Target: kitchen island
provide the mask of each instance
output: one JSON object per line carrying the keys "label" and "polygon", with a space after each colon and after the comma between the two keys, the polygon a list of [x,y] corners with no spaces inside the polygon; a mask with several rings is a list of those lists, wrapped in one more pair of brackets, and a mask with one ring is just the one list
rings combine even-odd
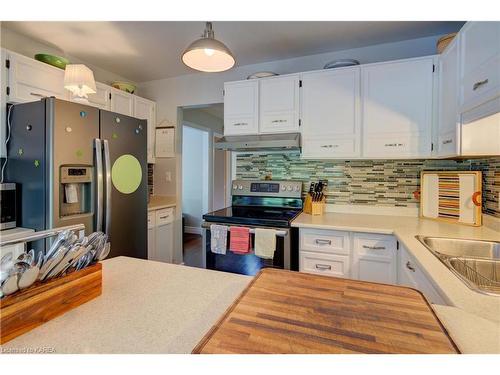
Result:
{"label": "kitchen island", "polygon": [[125,257],[118,257],[103,261],[103,290],[101,296],[76,308],[1,346],[2,353],[33,352],[66,353],[189,353],[251,281],[251,277]]}

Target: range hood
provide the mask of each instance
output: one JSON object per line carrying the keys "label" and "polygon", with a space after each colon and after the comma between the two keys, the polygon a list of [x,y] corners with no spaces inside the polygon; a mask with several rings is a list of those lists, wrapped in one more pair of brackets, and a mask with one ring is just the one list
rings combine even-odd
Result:
{"label": "range hood", "polygon": [[300,142],[300,133],[289,133],[285,134],[252,135],[245,135],[225,136],[213,145],[215,149],[231,151],[289,151],[300,150],[301,145]]}

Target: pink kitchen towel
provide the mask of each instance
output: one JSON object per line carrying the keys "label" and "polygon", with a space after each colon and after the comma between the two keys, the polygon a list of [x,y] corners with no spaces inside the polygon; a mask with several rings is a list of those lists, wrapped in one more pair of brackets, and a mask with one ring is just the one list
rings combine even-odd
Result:
{"label": "pink kitchen towel", "polygon": [[230,250],[235,253],[241,254],[245,254],[249,253],[251,248],[251,244],[250,229],[246,227],[234,227],[233,225],[230,229]]}

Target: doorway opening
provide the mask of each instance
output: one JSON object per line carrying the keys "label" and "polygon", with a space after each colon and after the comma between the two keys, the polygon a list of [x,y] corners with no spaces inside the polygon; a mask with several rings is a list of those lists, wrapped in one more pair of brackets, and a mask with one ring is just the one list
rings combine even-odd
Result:
{"label": "doorway opening", "polygon": [[230,152],[215,150],[213,145],[223,135],[223,104],[214,104],[205,106],[187,107],[182,108],[182,204],[183,224],[183,257],[185,266],[203,267],[202,216],[206,213],[220,209],[229,205],[230,195],[231,161]]}

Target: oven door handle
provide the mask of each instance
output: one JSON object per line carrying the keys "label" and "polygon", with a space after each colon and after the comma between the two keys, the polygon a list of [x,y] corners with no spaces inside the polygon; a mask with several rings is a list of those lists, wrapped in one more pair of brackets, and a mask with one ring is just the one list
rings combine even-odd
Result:
{"label": "oven door handle", "polygon": [[[224,225],[228,227],[228,229],[232,226],[225,223],[206,222],[202,222],[201,227],[205,229],[210,229],[211,224]],[[288,235],[288,231],[284,230],[276,230],[276,236],[281,237],[285,237]],[[255,228],[249,227],[250,230],[248,231],[252,234],[255,234]]]}

